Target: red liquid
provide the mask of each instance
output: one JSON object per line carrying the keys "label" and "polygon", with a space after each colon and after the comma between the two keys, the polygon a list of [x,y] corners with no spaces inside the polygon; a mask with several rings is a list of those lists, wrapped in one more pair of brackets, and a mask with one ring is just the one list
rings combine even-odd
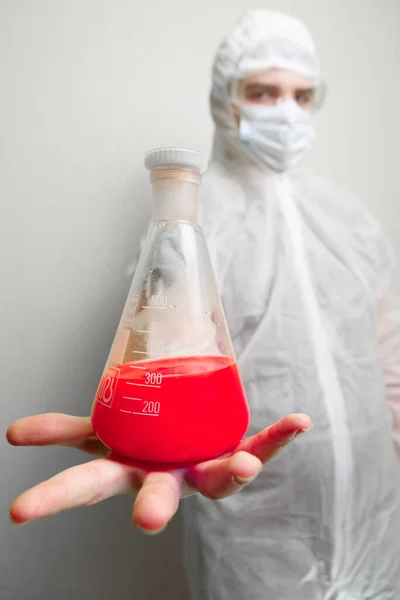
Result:
{"label": "red liquid", "polygon": [[249,423],[249,410],[236,363],[224,356],[167,358],[124,364],[109,368],[101,380],[93,406],[92,423],[95,432],[102,442],[116,453],[139,460],[155,462],[170,462],[179,463],[200,461],[216,457],[234,448],[243,438]]}

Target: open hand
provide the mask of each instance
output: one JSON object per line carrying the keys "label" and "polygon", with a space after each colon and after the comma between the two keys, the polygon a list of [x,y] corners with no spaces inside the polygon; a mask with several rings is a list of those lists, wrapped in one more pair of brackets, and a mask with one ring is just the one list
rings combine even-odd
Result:
{"label": "open hand", "polygon": [[50,516],[72,508],[92,505],[118,494],[134,494],[133,522],[146,533],[157,533],[163,530],[178,509],[180,498],[199,492],[210,499],[221,499],[238,491],[258,475],[264,463],[269,461],[299,434],[312,428],[311,418],[303,414],[292,414],[241,442],[231,455],[180,468],[156,465],[152,467],[115,456],[100,441],[94,434],[89,417],[77,417],[55,413],[50,413],[20,419],[11,425],[7,433],[9,443],[16,446],[45,446],[50,445],[69,446],[100,457],[94,460],[68,469],[26,491],[14,501],[10,509],[11,518],[14,523],[21,524],[34,519]]}

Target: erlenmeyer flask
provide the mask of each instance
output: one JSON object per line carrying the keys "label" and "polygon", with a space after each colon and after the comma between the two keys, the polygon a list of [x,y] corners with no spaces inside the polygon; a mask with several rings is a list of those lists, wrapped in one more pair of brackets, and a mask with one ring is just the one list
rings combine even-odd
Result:
{"label": "erlenmeyer flask", "polygon": [[210,459],[233,449],[243,437],[249,424],[249,412],[203,234],[196,222],[199,183],[204,166],[204,158],[197,152],[172,148],[153,150],[146,155],[145,164],[150,171],[153,188],[153,220],[140,257],[116,335],[93,403],[92,420],[94,431],[104,444],[118,454],[143,461],[183,463]]}

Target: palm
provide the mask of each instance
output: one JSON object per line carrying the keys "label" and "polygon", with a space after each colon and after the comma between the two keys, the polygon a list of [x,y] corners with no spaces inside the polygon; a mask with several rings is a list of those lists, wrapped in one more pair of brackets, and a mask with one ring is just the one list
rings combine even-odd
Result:
{"label": "palm", "polygon": [[109,451],[98,439],[93,432],[89,418],[77,417],[60,414],[45,414],[24,418],[12,424],[7,433],[7,439],[11,444],[19,446],[35,446],[58,445],[69,446],[99,457],[95,460],[68,469],[26,491],[13,502],[10,511],[12,520],[17,523],[23,523],[33,519],[53,515],[72,508],[91,505],[119,494],[136,494],[133,512],[133,519],[136,525],[148,532],[158,532],[164,528],[176,512],[181,498],[196,492],[213,499],[223,498],[237,492],[260,472],[262,464],[269,461],[299,433],[311,428],[310,418],[301,414],[291,415],[242,442],[230,456],[199,463],[189,468],[175,469],[152,469],[112,456]]}

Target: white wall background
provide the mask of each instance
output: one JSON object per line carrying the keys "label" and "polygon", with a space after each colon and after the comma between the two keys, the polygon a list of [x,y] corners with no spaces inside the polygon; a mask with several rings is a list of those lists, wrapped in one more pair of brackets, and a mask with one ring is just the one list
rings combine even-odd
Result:
{"label": "white wall background", "polygon": [[[142,165],[144,151],[157,145],[184,145],[208,152],[212,127],[208,113],[210,64],[221,37],[245,10],[262,6],[289,10],[306,19],[314,31],[330,91],[329,101],[319,119],[320,136],[311,159],[316,169],[358,191],[382,219],[400,251],[399,112],[400,0],[280,0],[254,3],[244,0],[163,1],[107,0],[0,0],[0,144],[1,368],[1,428],[23,415],[52,410],[87,415],[130,282],[124,273],[149,212],[147,174]],[[156,600],[160,598],[187,600],[180,555],[178,518],[160,538],[145,538],[130,526],[131,500],[113,499],[99,506],[17,528],[8,524],[8,504],[21,490],[83,459],[70,449],[10,449],[3,439],[0,443],[0,596],[2,600]]]}

